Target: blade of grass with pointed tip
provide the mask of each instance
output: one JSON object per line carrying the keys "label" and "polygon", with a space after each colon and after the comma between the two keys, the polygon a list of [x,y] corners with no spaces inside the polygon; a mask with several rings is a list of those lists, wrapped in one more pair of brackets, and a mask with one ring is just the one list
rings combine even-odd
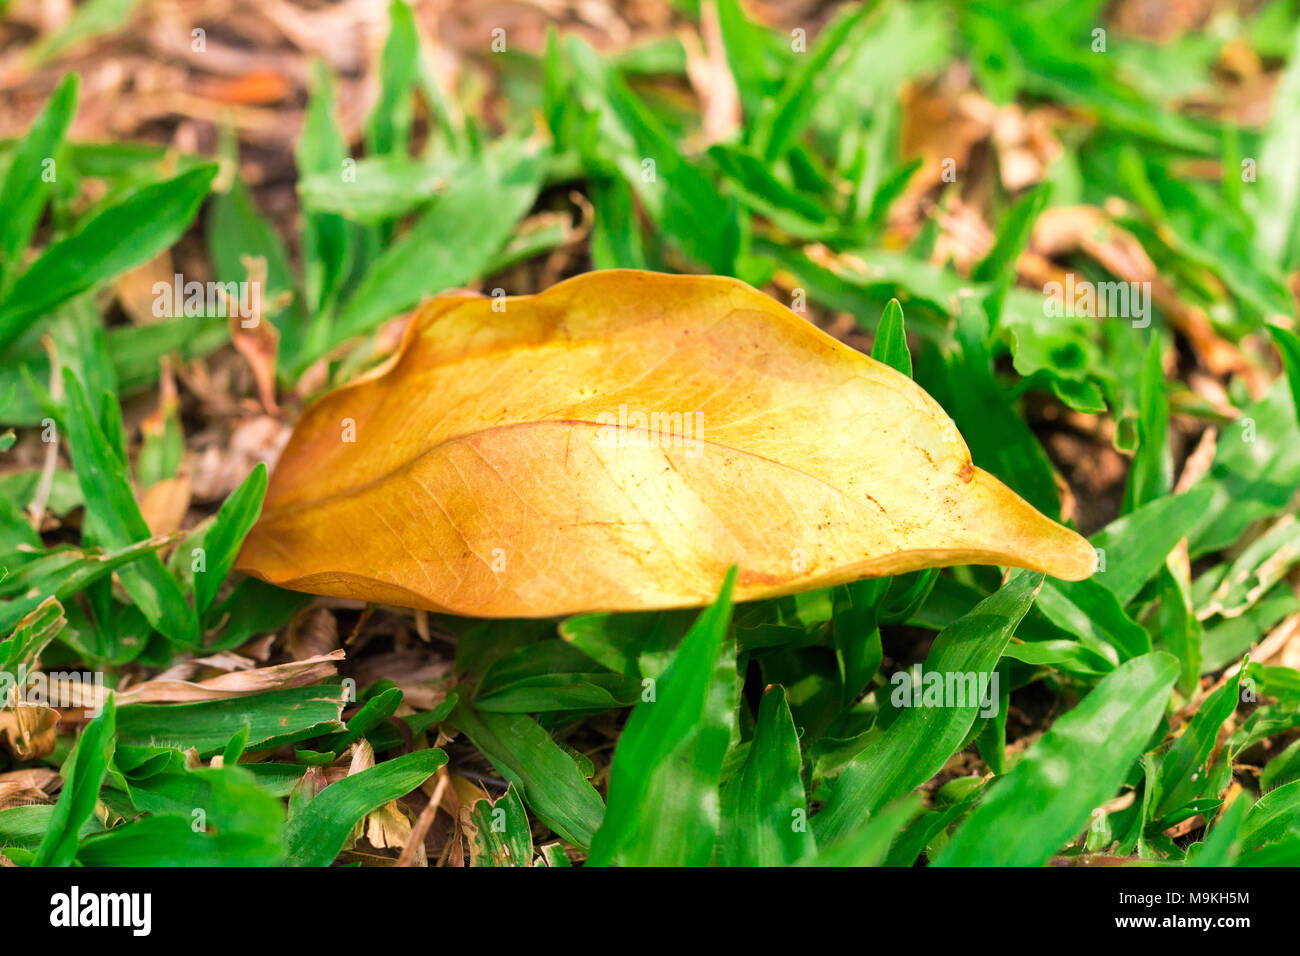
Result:
{"label": "blade of grass with pointed tip", "polygon": [[115,750],[115,702],[110,694],[101,714],[89,723],[62,768],[63,786],[46,832],[36,853],[35,866],[69,866],[75,858],[80,831],[93,812],[99,797],[99,792]]}
{"label": "blade of grass with pointed tip", "polygon": [[305,207],[317,214],[345,217],[355,223],[374,225],[403,216],[426,205],[464,172],[465,162],[443,156],[432,160],[416,159],[396,154],[385,156],[371,156],[352,161],[346,169],[341,162],[320,161],[318,170],[304,173],[297,186],[299,196]]}
{"label": "blade of grass with pointed tip", "polygon": [[1158,651],[1126,662],[1099,682],[1081,703],[1058,719],[1007,774],[990,785],[987,794],[935,861],[937,865],[1039,866],[1084,829],[1093,810],[1115,795],[1163,717],[1179,670],[1175,657]]}
{"label": "blade of grass with pointed tip", "polygon": [[372,155],[404,154],[408,151],[413,117],[412,96],[416,77],[419,42],[413,10],[405,0],[392,0],[388,6],[390,28],[379,65],[379,97],[365,125],[367,152]]}
{"label": "blade of grass with pointed tip", "polygon": [[973,282],[1003,282],[1014,276],[1017,261],[1028,244],[1033,225],[1045,207],[1050,191],[1049,185],[1045,184],[1032,190],[1014,206],[1001,225],[992,248],[970,273]]}
{"label": "blade of grass with pointed tip", "polygon": [[163,539],[150,539],[102,554],[98,549],[86,551],[74,549],[52,552],[24,565],[18,573],[11,570],[10,577],[1,579],[0,588],[7,594],[18,584],[31,582],[31,586],[22,588],[18,597],[0,601],[0,634],[16,625],[21,618],[39,606],[49,594],[61,602],[65,602],[105,576],[146,556],[156,556],[156,550],[164,543]]}
{"label": "blade of grass with pointed tip", "polygon": [[0,186],[0,208],[6,211],[0,226],[0,295],[8,285],[7,280],[22,263],[22,255],[31,239],[51,189],[51,181],[46,175],[46,162],[54,162],[77,108],[78,75],[70,72],[64,78],[15,150]]}
{"label": "blade of grass with pointed tip", "polygon": [[[98,544],[121,550],[152,536],[132,492],[124,462],[105,435],[121,431],[120,419],[106,422],[93,413],[79,379],[67,369],[63,377],[66,400],[64,417],[71,457],[86,503],[86,527]],[[198,639],[198,621],[177,583],[155,553],[145,553],[118,571],[121,582],[152,626],[169,639],[183,646],[193,645]],[[104,404],[106,414],[119,415],[116,401]]]}
{"label": "blade of grass with pointed tip", "polygon": [[641,689],[639,680],[615,674],[583,673],[553,673],[523,679],[475,699],[475,707],[483,713],[538,713],[585,709],[602,710],[629,706],[635,703]]}
{"label": "blade of grass with pointed tip", "polygon": [[877,327],[871,355],[875,359],[910,377],[913,373],[911,357],[906,340],[903,311],[897,298],[890,300],[883,313]]}
{"label": "blade of grass with pointed tip", "polygon": [[[735,692],[734,651],[727,653],[732,591],[737,573],[734,565],[728,572],[717,600],[703,611],[682,642],[666,672],[657,681],[652,699],[643,699],[626,722],[611,764],[608,802],[603,822],[592,841],[589,865],[610,865],[618,859],[641,862],[669,858],[706,864],[713,853],[712,839],[684,844],[674,837],[690,834],[698,838],[715,837],[718,823],[717,787],[729,734],[719,719],[720,706]],[[663,784],[670,779],[679,787],[669,807],[651,805],[650,793],[668,801]],[[646,824],[651,817],[680,831],[671,835]],[[681,760],[682,756],[699,758],[693,767]],[[724,679],[728,659],[732,670],[729,682]],[[692,798],[702,798],[706,804],[688,804]]]}
{"label": "blade of grass with pointed tip", "polygon": [[[981,707],[978,700],[951,707],[904,707],[886,730],[875,732],[868,746],[838,777],[825,807],[814,818],[814,829],[820,846],[832,843],[852,831],[859,820],[899,798],[937,773],[967,737]],[[1014,572],[1005,585],[944,631],[934,641],[922,671],[945,674],[991,674],[1015,630],[1027,612],[1044,579],[1040,573]]]}
{"label": "blade of grass with pointed tip", "polygon": [[1193,560],[1202,555],[1233,546],[1253,521],[1276,513],[1286,506],[1300,486],[1300,428],[1297,423],[1297,408],[1287,384],[1278,382],[1263,398],[1243,406],[1238,419],[1220,429],[1215,457],[1210,470],[1193,489],[1209,488],[1212,496],[1201,511],[1201,518],[1189,536],[1189,553]]}
{"label": "blade of grass with pointed tip", "polygon": [[1153,819],[1161,819],[1191,801],[1206,789],[1208,770],[1207,763],[1216,744],[1220,730],[1236,708],[1239,700],[1241,670],[1202,702],[1188,726],[1161,759],[1157,801],[1153,814]]}
{"label": "blade of grass with pointed tip", "polygon": [[989,325],[984,308],[970,296],[961,300],[957,328],[957,347],[948,358],[946,382],[925,385],[938,385],[947,392],[943,397],[935,395],[956,423],[967,442],[974,462],[994,474],[1041,512],[1054,520],[1060,513],[1060,503],[1050,463],[1042,447],[1025,421],[1013,408],[993,372],[993,362],[988,343]]}
{"label": "blade of grass with pointed tip", "polygon": [[1106,556],[1095,575],[1095,580],[1114,593],[1121,606],[1127,605],[1138,593],[1146,582],[1160,570],[1169,554],[1182,538],[1186,536],[1203,516],[1212,496],[1208,488],[1198,487],[1182,494],[1161,497],[1119,518],[1091,537],[1090,542]]}
{"label": "blade of grass with pointed tip", "polygon": [[[301,231],[304,283],[308,314],[314,317],[310,333],[328,338],[328,327],[316,333],[317,327],[327,323],[355,254],[355,229],[341,215],[304,208]],[[311,90],[303,122],[303,131],[295,148],[295,156],[299,177],[299,187],[314,174],[333,176],[337,182],[342,180],[347,147],[336,121],[336,99],[332,73],[322,61],[313,61]]]}
{"label": "blade of grass with pointed tip", "polygon": [[1092,578],[1080,582],[1047,581],[1038,597],[1037,608],[1053,623],[1079,638],[1087,648],[1113,663],[1147,653],[1151,650],[1151,639],[1146,630],[1126,614],[1114,593]]}
{"label": "blade of grass with pointed tip", "polygon": [[[517,223],[530,210],[540,186],[543,164],[538,156],[525,155],[513,158],[502,153],[465,168],[465,174],[432,203],[410,230],[375,261],[341,310],[329,343],[330,347],[372,330],[377,324],[418,303],[423,297],[464,284],[479,275],[484,265],[504,244]],[[491,216],[483,217],[485,207],[494,210]]]}
{"label": "blade of grass with pointed tip", "polygon": [[883,659],[879,626],[880,606],[890,585],[891,578],[868,578],[863,580],[835,586],[833,590],[831,632],[840,677],[842,702],[846,707],[862,694],[878,670]]}
{"label": "blade of grass with pointed tip", "polygon": [[1171,482],[1171,465],[1167,446],[1169,403],[1162,364],[1160,339],[1153,335],[1138,383],[1139,404],[1138,425],[1139,444],[1131,468],[1122,507],[1122,513],[1128,513],[1136,508],[1168,493]]}
{"label": "blade of grass with pointed tip", "polygon": [[1159,581],[1160,605],[1157,619],[1161,647],[1179,658],[1181,665],[1179,692],[1186,698],[1191,698],[1197,689],[1203,657],[1204,628],[1193,605],[1188,577],[1181,571],[1176,573],[1167,565],[1160,573]]}
{"label": "blade of grass with pointed tip", "polygon": [[666,659],[691,627],[697,615],[689,609],[645,612],[581,614],[565,620],[560,626],[560,636],[592,659],[612,671],[629,676],[659,676],[662,668],[646,675],[646,657],[661,660]]}
{"label": "blade of grass with pointed tip", "polygon": [[366,734],[393,715],[402,702],[404,695],[403,691],[396,687],[391,687],[370,698],[347,722],[347,730],[336,737],[327,740],[322,744],[338,756],[353,742]]}
{"label": "blade of grass with pointed tip", "polygon": [[231,737],[222,752],[223,766],[232,766],[237,765],[247,746],[249,735],[251,730],[250,725],[246,723]]}
{"label": "blade of grass with pointed tip", "polygon": [[1190,848],[1184,862],[1184,866],[1207,867],[1225,867],[1234,865],[1242,850],[1243,839],[1242,828],[1250,808],[1249,801],[1240,795],[1225,809],[1221,811],[1202,842]]}
{"label": "blade of grass with pointed tip", "polygon": [[584,156],[585,163],[603,173],[613,165],[638,196],[649,217],[685,256],[719,275],[733,275],[743,243],[743,221],[737,201],[723,194],[709,175],[683,154],[677,141],[615,70],[579,37],[568,36],[567,51],[583,81],[575,90],[589,112],[597,117],[598,136],[594,155]]}
{"label": "blade of grass with pointed tip", "polygon": [[1291,271],[1300,261],[1300,174],[1296,171],[1294,159],[1300,149],[1300,114],[1296,111],[1300,98],[1300,29],[1293,34],[1288,66],[1282,73],[1276,90],[1271,120],[1260,144],[1258,201],[1254,207],[1257,248],[1285,271]]}
{"label": "blade of grass with pointed tip", "polygon": [[1260,777],[1260,786],[1263,791],[1267,791],[1300,778],[1300,738],[1290,744],[1279,754],[1268,762]]}
{"label": "blade of grass with pointed tip", "polygon": [[0,347],[8,346],[35,320],[48,313],[60,303],[104,281],[141,264],[175,243],[192,221],[209,189],[217,170],[216,164],[201,166],[164,181],[142,187],[93,216],[70,235],[50,245],[36,261],[14,281],[0,308]]}
{"label": "blade of grass with pointed tip", "polygon": [[766,217],[778,228],[794,237],[811,241],[824,239],[835,234],[839,228],[830,218],[828,210],[809,198],[807,194],[781,180],[759,159],[739,148],[716,144],[708,150],[708,155],[743,203],[750,209]]}
{"label": "blade of grass with pointed tip", "polygon": [[210,608],[222,583],[233,565],[245,537],[257,519],[267,487],[267,471],[264,463],[259,462],[245,480],[232,492],[219,509],[213,523],[203,538],[204,570],[195,573],[195,610],[201,615]]}
{"label": "blade of grass with pointed tip", "polygon": [[404,796],[418,787],[446,763],[446,754],[437,748],[402,755],[330,784],[290,817],[285,833],[286,850],[284,864],[292,866],[329,866],[344,848],[355,826],[367,815],[385,804]]}
{"label": "blade of grass with pointed tip", "polygon": [[744,765],[723,790],[724,819],[728,822],[723,857],[728,866],[779,866],[792,864],[815,853],[816,847],[808,822],[805,792],[801,778],[801,760],[798,734],[791,715],[784,688],[778,685],[768,689],[762,697],[751,743]]}
{"label": "blade of grass with pointed tip", "polygon": [[728,65],[735,81],[740,98],[746,113],[751,119],[759,113],[768,95],[769,76],[765,66],[765,56],[769,33],[747,17],[738,0],[718,0],[716,7],[719,29]]}
{"label": "blade of grass with pointed tip", "polygon": [[594,213],[591,240],[591,253],[593,266],[598,269],[623,268],[646,268],[648,263],[631,189],[623,180],[610,177],[600,177],[593,180],[589,187]]}
{"label": "blade of grass with pointed tip", "polygon": [[739,742],[737,711],[739,684],[734,642],[727,640],[714,668],[704,712],[691,739],[655,770],[646,795],[646,805],[639,828],[616,857],[625,866],[703,866],[714,860],[722,828],[720,787],[723,768],[730,747]]}
{"label": "blade of grass with pointed tip", "polygon": [[956,802],[942,809],[936,809],[923,814],[915,820],[895,839],[882,865],[891,867],[912,867],[934,840],[946,831],[957,821],[962,818],[971,810],[983,793],[983,784],[978,784]]}
{"label": "blade of grass with pointed tip", "polygon": [[85,40],[117,30],[125,24],[139,0],[88,0],[88,2],[78,5],[72,15],[58,29],[46,34],[27,51],[27,65],[32,66],[44,64],[61,52]]}
{"label": "blade of grass with pointed tip", "polygon": [[589,846],[605,811],[601,798],[570,755],[556,743],[548,732],[527,715],[476,713],[468,703],[459,702],[448,721],[462,731],[504,777],[519,789],[525,802],[536,816],[565,840],[584,849]]}
{"label": "blade of grass with pointed tip", "polygon": [[856,34],[874,11],[874,4],[865,3],[856,9],[841,13],[818,37],[812,51],[798,58],[797,64],[784,83],[776,97],[769,100],[763,113],[756,118],[753,125],[753,142],[757,152],[768,162],[775,162],[786,152],[807,126],[816,104],[818,88],[835,75],[825,67],[838,55],[851,48]]}

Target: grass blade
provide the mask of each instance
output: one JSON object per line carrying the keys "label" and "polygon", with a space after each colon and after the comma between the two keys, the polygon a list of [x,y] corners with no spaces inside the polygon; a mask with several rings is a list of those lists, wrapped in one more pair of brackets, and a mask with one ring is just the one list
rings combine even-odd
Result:
{"label": "grass blade", "polygon": [[176,242],[192,221],[210,188],[218,166],[211,164],[198,167],[169,179],[139,189],[98,213],[69,236],[52,244],[13,284],[0,307],[0,346],[7,346],[26,330],[31,321],[49,313],[60,303],[104,281],[145,262]]}
{"label": "grass blade", "polygon": [[258,517],[267,485],[267,471],[265,465],[259,462],[250,474],[230,495],[222,505],[203,539],[204,568],[195,574],[195,607],[198,614],[203,615],[212,604],[220,586],[233,565],[243,540]]}
{"label": "grass blade", "polygon": [[[829,844],[852,832],[860,819],[882,809],[938,772],[966,738],[981,707],[978,699],[949,707],[905,707],[887,728],[877,733],[864,751],[840,774],[825,808],[813,819],[819,845]],[[945,629],[936,639],[923,666],[923,673],[988,675],[993,672],[1014,631],[1027,612],[1044,579],[1042,575],[1016,571],[1003,587],[975,607],[971,612]]]}
{"label": "grass blade", "polygon": [[882,864],[895,840],[921,812],[921,801],[918,795],[910,794],[867,818],[859,828],[840,839],[817,856],[812,864],[821,867],[874,867]]}
{"label": "grass blade", "polygon": [[524,800],[537,817],[567,841],[581,848],[588,848],[605,812],[599,795],[579,769],[572,756],[559,746],[537,722],[522,714],[479,714],[466,704],[460,703],[448,721],[463,731],[510,783],[519,789]]}
{"label": "grass blade", "polygon": [[1091,543],[1105,556],[1094,579],[1114,593],[1121,606],[1127,605],[1138,593],[1146,582],[1160,570],[1170,552],[1204,515],[1212,494],[1208,488],[1199,487],[1182,494],[1161,497],[1119,518],[1090,538]]}
{"label": "grass blade", "polygon": [[115,750],[115,703],[110,695],[102,713],[87,726],[74,750],[62,768],[63,786],[44,837],[36,853],[34,866],[69,866],[75,858],[80,830],[92,814],[99,797],[99,792]]}
{"label": "grass blade", "polygon": [[532,860],[533,847],[529,823],[517,790],[512,783],[498,800],[480,799],[469,809],[467,822],[462,816],[472,867],[528,866]]}
{"label": "grass blade", "polygon": [[1285,271],[1291,271],[1300,261],[1300,176],[1295,167],[1294,158],[1300,150],[1300,114],[1297,110],[1300,99],[1300,29],[1293,36],[1290,55],[1275,94],[1273,114],[1260,146],[1259,166],[1261,173],[1259,200],[1255,207],[1256,247]]}
{"label": "grass blade", "polygon": [[1253,849],[1265,844],[1280,841],[1287,837],[1300,836],[1300,781],[1296,781],[1269,791],[1253,805],[1244,822],[1242,833],[1242,844],[1248,849]]}
{"label": "grass blade", "polygon": [[[103,422],[92,412],[80,380],[66,369],[63,375],[66,398],[65,425],[67,429],[71,457],[86,503],[86,526],[97,543],[110,548],[121,549],[149,539],[151,535],[130,487],[125,464],[106,434],[120,431],[120,418],[116,424]],[[153,627],[177,644],[190,647],[198,640],[198,625],[196,615],[185,599],[178,583],[169,573],[157,554],[150,552],[123,566],[118,573],[122,583]],[[116,415],[118,410],[115,402],[104,405],[107,413]]]}
{"label": "grass blade", "polygon": [[1102,680],[1078,706],[1061,717],[1023,756],[1010,773],[991,784],[988,795],[954,834],[953,839],[935,861],[937,865],[1040,866],[1085,828],[1092,810],[1113,796],[1163,717],[1179,669],[1177,659],[1161,651],[1128,661]]}
{"label": "grass blade", "polygon": [[799,740],[783,687],[774,686],[763,695],[750,748],[744,765],[723,793],[723,806],[731,823],[726,849],[726,863],[733,866],[776,866],[792,864],[813,854],[816,847],[808,824],[806,801],[802,780]]}
{"label": "grass blade", "polygon": [[382,806],[407,794],[419,786],[446,763],[446,753],[437,749],[427,749],[397,757],[340,780],[326,787],[290,818],[285,834],[286,854],[284,864],[296,866],[328,866],[344,848],[355,826],[368,814]]}
{"label": "grass blade", "polygon": [[51,189],[51,180],[45,175],[47,162],[54,162],[76,110],[78,90],[78,76],[70,72],[61,82],[25,136],[17,145],[0,187],[0,208],[6,211],[4,221],[0,223],[0,294],[7,285],[7,279],[21,263],[23,253],[32,237]]}
{"label": "grass blade", "polygon": [[1206,764],[1216,743],[1220,729],[1236,708],[1239,698],[1241,673],[1241,669],[1203,702],[1187,727],[1161,760],[1157,803],[1152,818],[1160,820],[1197,797],[1206,788],[1208,768]]}
{"label": "grass blade", "polygon": [[[380,322],[418,303],[423,297],[464,284],[479,274],[488,260],[503,246],[517,223],[531,208],[540,185],[543,165],[537,155],[515,158],[500,154],[466,168],[464,176],[433,202],[407,235],[392,245],[375,261],[340,314],[330,346],[369,331]],[[485,207],[494,210],[489,218],[481,215]]]}
{"label": "grass blade", "polygon": [[1300,337],[1290,330],[1269,324],[1268,329],[1281,356],[1288,381],[1293,403],[1297,410],[1297,418],[1300,419],[1300,401],[1296,401],[1300,393]]}
{"label": "grass blade", "polygon": [[419,43],[413,10],[405,0],[393,0],[389,5],[390,30],[384,47],[380,64],[380,88],[379,97],[366,123],[366,145],[370,155],[405,154],[408,150],[413,117],[412,95],[417,72]]}
{"label": "grass blade", "polygon": [[876,331],[871,354],[873,358],[910,377],[913,373],[912,363],[906,340],[903,311],[897,298],[890,300],[883,313]]}
{"label": "grass blade", "polygon": [[1139,444],[1132,464],[1121,513],[1127,513],[1168,493],[1171,482],[1171,466],[1167,445],[1169,403],[1163,371],[1159,336],[1152,336],[1138,384],[1139,400],[1138,430]]}
{"label": "grass blade", "polygon": [[[720,712],[735,692],[734,647],[727,640],[736,570],[730,569],[717,600],[703,612],[681,644],[666,672],[657,682],[653,698],[643,700],[628,719],[611,763],[609,795],[604,821],[593,839],[589,865],[608,865],[618,860],[649,865],[669,859],[688,865],[709,862],[718,823],[717,788],[729,735]],[[665,832],[652,824],[656,820],[676,832]],[[669,780],[676,784],[675,793],[667,793]],[[734,715],[734,706],[727,708],[727,716]]]}
{"label": "grass blade", "polygon": [[118,715],[117,726],[120,746],[195,749],[202,758],[222,752],[233,736],[248,727],[248,750],[265,749],[346,730],[341,718],[344,701],[342,687],[334,685],[324,685],[265,692],[244,697],[179,704],[134,704],[122,707]]}

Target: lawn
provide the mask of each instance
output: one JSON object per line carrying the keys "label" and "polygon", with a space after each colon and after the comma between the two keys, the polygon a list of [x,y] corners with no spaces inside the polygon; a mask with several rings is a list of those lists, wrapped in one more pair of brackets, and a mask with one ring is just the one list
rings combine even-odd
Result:
{"label": "lawn", "polygon": [[993,2],[530,4],[362,4],[0,0],[0,694],[0,864],[11,866],[1274,866],[1300,865],[1300,336],[1300,12],[1293,3]]}

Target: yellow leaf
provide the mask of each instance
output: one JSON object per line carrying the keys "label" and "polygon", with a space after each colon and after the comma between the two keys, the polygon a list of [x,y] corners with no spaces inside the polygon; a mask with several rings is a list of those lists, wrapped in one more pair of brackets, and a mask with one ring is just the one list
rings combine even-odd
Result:
{"label": "yellow leaf", "polygon": [[296,590],[473,616],[528,617],[703,605],[714,598],[730,564],[739,565],[736,600],[749,600],[927,567],[974,563],[1027,567],[1073,581],[1093,573],[1094,551],[1083,538],[1040,514],[996,479],[975,466],[949,415],[909,378],[843,345],[766,296],[735,280],[614,270],[580,276],[535,296],[510,299],[447,297],[434,300],[413,318],[400,352],[383,366],[314,403],[299,422],[272,478],[261,518],[247,539],[236,567],[267,581]]}

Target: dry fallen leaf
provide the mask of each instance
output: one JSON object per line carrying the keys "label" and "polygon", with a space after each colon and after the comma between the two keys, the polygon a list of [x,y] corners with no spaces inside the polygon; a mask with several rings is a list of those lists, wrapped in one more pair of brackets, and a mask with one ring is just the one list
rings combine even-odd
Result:
{"label": "dry fallen leaf", "polygon": [[165,320],[166,315],[158,315],[155,310],[160,298],[155,288],[160,282],[170,287],[176,273],[169,250],[163,250],[153,258],[119,276],[113,283],[113,289],[124,311],[133,323],[139,325],[150,325]]}
{"label": "dry fallen leaf", "polygon": [[1060,110],[1048,107],[1027,111],[1017,104],[1010,104],[997,109],[992,128],[992,138],[998,154],[1000,178],[1005,189],[1012,193],[1042,181],[1046,176],[1049,168],[1065,151],[1053,130],[1053,124],[1062,122],[1065,118]]}
{"label": "dry fallen leaf", "polygon": [[223,103],[243,105],[268,105],[280,102],[293,92],[292,85],[284,74],[273,68],[262,68],[249,71],[233,79],[212,80],[199,83],[196,91],[200,96]]}
{"label": "dry fallen leaf", "polygon": [[50,804],[54,802],[53,792],[62,784],[62,777],[55,771],[49,768],[33,768],[0,773],[0,810],[8,809],[16,806]]}
{"label": "dry fallen leaf", "polygon": [[317,607],[305,611],[297,615],[290,623],[287,634],[287,645],[290,656],[297,661],[332,652],[339,647],[339,638],[337,620],[331,610],[325,607]]}
{"label": "dry fallen leaf", "polygon": [[922,165],[909,181],[904,195],[914,199],[942,184],[955,182],[957,173],[966,168],[973,148],[990,135],[997,109],[974,89],[952,90],[941,83],[937,86],[905,85],[900,92],[902,110],[901,151],[906,160],[921,158]]}
{"label": "dry fallen leaf", "polygon": [[38,759],[53,752],[57,743],[56,728],[60,720],[59,711],[40,705],[23,705],[0,711],[0,741],[17,759],[25,761]]}
{"label": "dry fallen leaf", "polygon": [[339,650],[307,659],[267,667],[238,670],[216,676],[200,682],[162,677],[139,684],[115,695],[118,706],[136,703],[181,703],[210,700],[221,700],[250,695],[270,690],[305,686],[325,680],[337,674],[336,662],[343,660],[346,652]]}
{"label": "dry fallen leaf", "polygon": [[267,414],[235,422],[229,437],[206,448],[187,462],[187,471],[191,474],[193,494],[198,501],[220,501],[236,488],[260,460],[270,466],[275,462],[289,435],[289,427]]}
{"label": "dry fallen leaf", "polygon": [[[279,342],[279,331],[268,321],[264,321],[264,310],[267,304],[262,302],[260,295],[252,297],[250,314],[244,314],[242,304],[223,292],[227,301],[231,343],[249,364],[257,384],[259,399],[265,411],[272,416],[278,413],[275,396],[275,368]],[[264,257],[253,257],[241,255],[241,262],[247,272],[249,287],[260,290],[267,287],[267,265]],[[269,303],[275,309],[283,302]]]}
{"label": "dry fallen leaf", "polygon": [[192,495],[189,475],[182,474],[173,478],[162,478],[139,494],[139,504],[143,518],[154,536],[167,536],[180,529],[188,511]]}
{"label": "dry fallen leaf", "polygon": [[697,606],[712,601],[730,564],[740,565],[735,598],[749,600],[932,566],[979,563],[1026,567],[1074,581],[1092,574],[1095,553],[1083,538],[1041,515],[991,475],[977,468],[949,416],[912,380],[834,340],[771,299],[735,280],[614,270],[577,277],[538,295],[513,299],[441,297],[416,314],[400,352],[381,367],[314,404],[300,420],[272,478],[261,519],[246,540],[237,567],[272,583],[310,592],[482,617],[551,616],[587,611]]}

